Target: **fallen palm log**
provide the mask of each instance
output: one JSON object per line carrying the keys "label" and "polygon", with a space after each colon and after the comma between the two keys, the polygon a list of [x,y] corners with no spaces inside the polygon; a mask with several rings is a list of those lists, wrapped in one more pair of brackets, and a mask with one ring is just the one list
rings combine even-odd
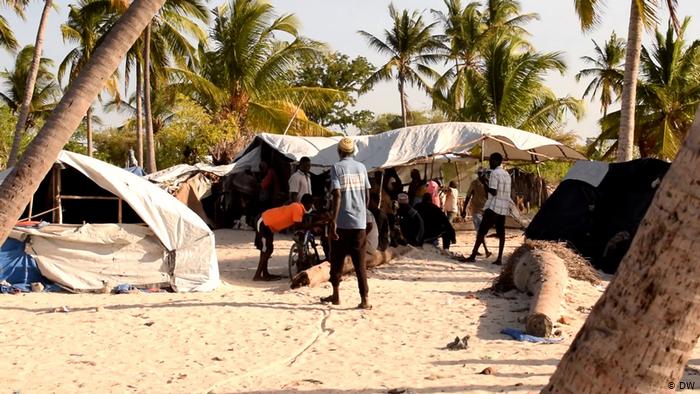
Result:
{"label": "fallen palm log", "polygon": [[586,260],[561,244],[549,242],[528,240],[513,253],[494,285],[494,289],[501,291],[507,291],[514,289],[531,294],[533,297],[526,323],[526,333],[533,336],[546,337],[552,336],[553,324],[560,318],[560,308],[569,277],[576,279],[586,280],[592,283],[597,283],[599,279],[596,273]]}
{"label": "fallen palm log", "polygon": [[[330,263],[326,261],[320,264],[303,271],[297,274],[292,278],[291,289],[307,286],[313,287],[330,280]],[[395,248],[391,247],[384,251],[375,251],[372,255],[367,257],[365,262],[368,270],[369,269],[385,264],[395,258],[405,254],[413,249],[409,246],[400,246]],[[344,276],[354,272],[354,267],[349,257],[346,257],[342,271]]]}

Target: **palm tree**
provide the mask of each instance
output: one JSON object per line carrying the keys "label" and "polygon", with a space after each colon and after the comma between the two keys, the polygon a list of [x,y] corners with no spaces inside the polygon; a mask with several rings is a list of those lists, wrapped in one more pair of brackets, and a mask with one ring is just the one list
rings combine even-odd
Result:
{"label": "palm tree", "polygon": [[[179,68],[170,70],[178,80],[176,87],[222,120],[235,115],[242,136],[248,138],[253,130],[265,130],[271,132],[283,133],[289,126],[291,134],[304,134],[327,135],[329,130],[306,119],[304,108],[325,108],[336,102],[344,93],[337,90],[317,87],[292,87],[294,71],[299,59],[310,59],[320,55],[325,46],[298,35],[299,23],[294,15],[277,16],[269,3],[257,0],[233,0],[228,4],[220,7],[214,11],[215,21],[210,33],[211,42],[209,51],[202,49],[199,57],[201,64],[194,72]],[[278,35],[288,35],[292,41],[279,41]]]}
{"label": "palm tree", "polygon": [[[0,15],[0,48],[13,52],[18,49],[19,45],[7,20],[4,16]],[[24,19],[24,10],[30,0],[0,0],[0,7],[9,7],[18,15]]]}
{"label": "palm tree", "polygon": [[700,336],[700,326],[697,322],[700,317],[700,256],[693,250],[700,228],[700,195],[697,190],[700,183],[700,111],[695,114],[695,121],[688,136],[662,182],[617,273],[593,309],[542,393],[653,393],[675,388]]}
{"label": "palm tree", "polygon": [[584,78],[593,77],[583,94],[582,99],[590,94],[592,102],[596,95],[600,94],[600,100],[603,117],[607,115],[609,106],[614,102],[613,97],[618,100],[622,92],[623,71],[622,64],[625,50],[624,41],[613,32],[602,48],[594,41],[595,57],[585,56],[580,59],[592,67],[581,70],[576,76],[577,82]]}
{"label": "palm tree", "polygon": [[[688,45],[682,37],[690,21],[687,17],[681,25],[679,37],[674,34],[674,29],[670,23],[666,32],[662,33],[657,30],[654,45],[650,48],[643,46],[641,52],[641,73],[638,88],[638,99],[635,111],[636,116],[635,127],[635,140],[642,157],[654,157],[669,160],[674,158],[691,125],[695,111],[700,103],[700,40]],[[602,133],[595,141],[597,145],[603,140],[614,140],[620,123],[621,113],[617,111],[601,119]],[[618,147],[614,143],[605,156],[609,155]],[[592,145],[588,151],[592,151],[596,145]]]}
{"label": "palm tree", "polygon": [[[560,53],[540,53],[532,51],[522,51],[523,45],[517,38],[495,38],[481,53],[480,65],[478,69],[455,81],[451,89],[446,93],[435,91],[433,95],[433,106],[443,111],[452,121],[467,121],[491,123],[532,131],[543,135],[552,136],[559,132],[568,112],[579,118],[582,114],[581,101],[570,97],[559,98],[543,84],[546,73],[553,71],[563,73],[566,68]],[[460,91],[459,97],[454,93]]]}
{"label": "palm tree", "polygon": [[[56,104],[57,98],[60,92],[56,79],[51,70],[53,66],[53,60],[46,58],[41,58],[37,72],[36,82],[33,87],[34,92],[31,96],[32,100],[28,108],[26,121],[22,133],[36,125],[36,121],[47,116]],[[6,69],[0,72],[0,79],[4,80],[4,88],[0,93],[0,98],[16,116],[22,107],[28,80],[35,51],[34,47],[30,45],[18,52],[13,70]]]}
{"label": "palm tree", "polygon": [[460,0],[444,0],[448,12],[432,10],[445,29],[445,38],[449,43],[449,59],[454,62],[454,66],[450,67],[436,82],[433,89],[439,102],[441,96],[448,94],[453,97],[452,101],[456,109],[460,108],[460,102],[464,101],[464,89],[467,85],[467,81],[475,78],[477,74],[483,71],[484,67],[483,53],[491,43],[498,39],[512,37],[523,46],[523,50],[531,49],[531,45],[523,38],[529,34],[523,26],[528,22],[539,18],[538,14],[522,14],[519,2],[511,0],[490,0],[484,5],[478,2],[472,2],[463,7]]}
{"label": "palm tree", "polygon": [[0,190],[0,228],[0,244],[4,242],[33,194],[38,188],[41,181],[51,168],[61,149],[69,140],[71,136],[80,123],[85,113],[103,87],[103,81],[109,78],[117,69],[124,56],[146,26],[166,0],[135,0],[119,21],[109,32],[95,52],[88,63],[69,87],[58,105],[50,115],[41,131],[30,145],[19,162],[5,179]]}
{"label": "palm tree", "polygon": [[[622,108],[617,153],[617,161],[627,161],[632,159],[632,155],[634,140],[634,130],[637,83],[642,43],[642,31],[644,26],[655,26],[658,21],[657,13],[661,0],[631,0],[631,7],[626,48],[625,68],[622,94],[621,99]],[[582,29],[586,31],[590,30],[598,24],[601,19],[600,15],[603,2],[599,0],[574,0],[576,12],[579,17]],[[665,0],[671,15],[672,20],[676,29],[680,28],[676,15],[676,6],[677,0]]]}
{"label": "palm tree", "polygon": [[25,93],[19,113],[13,141],[13,145],[8,160],[8,166],[13,166],[16,162],[19,151],[22,138],[22,134],[25,130],[30,106],[32,101],[32,96],[40,64],[40,60],[43,52],[43,44],[46,24],[49,12],[52,6],[52,0],[45,0],[44,6],[37,33],[35,45],[34,47],[35,51],[31,65],[30,71],[27,78]]}
{"label": "palm tree", "polygon": [[[172,0],[167,2],[144,32],[143,59],[143,91],[146,126],[146,159],[145,168],[146,172],[151,173],[156,171],[156,159],[152,108],[151,103],[154,84],[164,80],[164,70],[173,60],[178,67],[184,67],[188,60],[195,59],[196,49],[188,40],[188,34],[194,37],[201,43],[206,39],[206,34],[197,23],[197,21],[208,23],[209,17],[209,12],[202,0]],[[155,78],[151,78],[152,74]]]}
{"label": "palm tree", "polygon": [[[102,12],[90,12],[89,8],[91,4],[103,0],[80,0],[75,6],[71,4],[67,22],[61,25],[61,31],[64,42],[74,43],[78,45],[69,52],[59,66],[57,77],[60,82],[64,76],[67,71],[70,84],[90,58],[103,34],[111,25],[104,22],[109,18],[109,14]],[[93,130],[92,126],[93,110],[92,106],[88,108],[85,118],[87,137],[87,151],[89,157],[93,155]],[[105,84],[105,90],[113,97],[119,97],[118,81],[119,77],[116,72]]]}
{"label": "palm tree", "polygon": [[396,79],[400,96],[401,108],[401,113],[404,125],[407,126],[407,99],[405,90],[406,84],[415,85],[427,92],[431,90],[429,84],[422,78],[425,76],[436,79],[440,76],[429,67],[441,60],[447,49],[441,41],[441,37],[436,36],[432,33],[437,23],[426,24],[421,14],[416,11],[409,14],[408,10],[403,10],[400,14],[396,9],[391,3],[388,10],[394,24],[390,30],[385,30],[383,40],[363,30],[357,32],[366,39],[370,47],[382,54],[390,57],[389,61],[378,69],[365,83],[364,90],[368,90],[378,82]]}

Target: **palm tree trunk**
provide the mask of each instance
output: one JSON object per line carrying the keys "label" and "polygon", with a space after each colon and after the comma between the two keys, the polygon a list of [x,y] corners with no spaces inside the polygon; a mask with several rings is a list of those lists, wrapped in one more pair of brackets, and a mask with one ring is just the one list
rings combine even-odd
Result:
{"label": "palm tree trunk", "polygon": [[407,127],[407,110],[406,106],[405,93],[404,80],[401,78],[399,78],[399,88],[401,103],[401,114],[404,126],[405,127]]}
{"label": "palm tree trunk", "polygon": [[641,16],[636,0],[631,0],[631,7],[628,31],[628,39],[626,47],[626,56],[623,88],[621,100],[621,114],[620,127],[618,139],[617,158],[617,162],[622,162],[632,160],[633,155],[635,120],[636,92],[642,42],[643,30],[643,24]]}
{"label": "palm tree trunk", "polygon": [[59,103],[48,118],[44,126],[30,145],[21,159],[4,181],[0,194],[0,245],[4,243],[17,220],[57,158],[59,153],[81,122],[87,110],[92,104],[108,79],[115,72],[124,56],[146,26],[167,0],[135,0],[126,12],[109,32],[86,65],[70,85]]}
{"label": "palm tree trunk", "polygon": [[93,156],[93,144],[92,121],[92,116],[93,110],[91,105],[87,110],[86,119],[87,141],[87,153],[89,157]]}
{"label": "palm tree trunk", "polygon": [[677,384],[700,334],[700,256],[694,251],[700,229],[700,117],[699,110],[689,135],[663,181],[617,273],[601,298],[595,306],[543,392],[548,393],[647,393],[665,391]]}
{"label": "palm tree trunk", "polygon": [[144,168],[143,134],[143,110],[142,106],[143,92],[143,82],[141,69],[142,65],[140,61],[136,60],[136,133],[137,155],[138,165]]}
{"label": "palm tree trunk", "polygon": [[23,101],[20,108],[19,117],[15,130],[12,147],[8,159],[8,167],[14,166],[18,158],[20,146],[22,138],[28,118],[36,80],[38,74],[43,48],[46,24],[50,10],[52,6],[52,0],[45,0],[45,3],[37,33],[35,44],[34,53],[30,70],[26,80]]}
{"label": "palm tree trunk", "polygon": [[146,148],[147,146],[145,169],[146,173],[152,173],[156,171],[155,150],[153,127],[153,123],[151,103],[151,89],[150,66],[151,25],[150,24],[145,28],[144,39],[144,47],[143,54],[144,68],[143,72],[144,76],[143,86],[144,94],[144,103],[146,126]]}

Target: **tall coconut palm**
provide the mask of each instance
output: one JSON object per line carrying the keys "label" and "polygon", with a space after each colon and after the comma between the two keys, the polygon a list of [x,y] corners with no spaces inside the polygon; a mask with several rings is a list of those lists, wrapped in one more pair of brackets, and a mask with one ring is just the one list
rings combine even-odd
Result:
{"label": "tall coconut palm", "polygon": [[454,97],[455,108],[459,108],[459,104],[464,98],[463,88],[467,86],[467,81],[483,70],[483,51],[495,40],[512,37],[523,46],[523,50],[531,49],[531,45],[523,38],[529,34],[523,25],[540,17],[536,14],[522,14],[519,2],[511,0],[491,0],[483,5],[478,2],[472,2],[463,7],[460,0],[444,0],[447,11],[433,11],[445,30],[445,38],[449,43],[449,53],[448,57],[454,64],[435,82],[434,89],[438,96],[448,94]]}
{"label": "tall coconut palm", "polygon": [[[37,120],[46,117],[55,106],[60,92],[56,79],[51,70],[53,66],[53,60],[46,58],[41,58],[37,72],[36,82],[33,87],[34,91],[27,113],[27,119],[22,133],[35,126]],[[15,115],[19,114],[26,96],[27,83],[31,70],[35,48],[30,45],[22,49],[17,55],[13,69],[0,71],[0,78],[3,82],[4,87],[0,91],[0,98]]]}
{"label": "tall coconut palm", "polygon": [[143,90],[146,131],[146,157],[145,170],[150,173],[156,171],[156,159],[152,108],[151,104],[152,96],[153,84],[164,80],[164,69],[173,60],[177,66],[183,67],[190,60],[195,59],[196,49],[188,40],[188,34],[202,43],[206,38],[206,33],[196,22],[208,23],[209,17],[209,12],[204,2],[200,0],[172,0],[167,2],[145,31],[143,38]]}
{"label": "tall coconut palm", "polygon": [[[446,94],[436,91],[433,95],[434,106],[446,113],[449,119],[455,121],[469,121],[491,123],[528,130],[545,135],[552,135],[560,130],[566,114],[570,113],[577,117],[582,115],[581,101],[570,97],[558,98],[544,83],[545,75],[550,72],[564,72],[566,68],[560,53],[540,53],[529,50],[523,52],[521,42],[514,38],[495,39],[483,50],[480,69],[455,82],[463,86],[455,86]],[[455,96],[454,91],[462,91],[460,96]]]}
{"label": "tall coconut palm", "polygon": [[416,11],[411,13],[407,10],[399,12],[392,3],[389,7],[389,13],[392,20],[392,26],[390,30],[385,30],[383,34],[383,40],[365,31],[357,32],[366,39],[370,47],[374,49],[380,54],[389,56],[389,60],[374,73],[365,83],[364,90],[368,90],[378,82],[396,79],[400,96],[401,112],[404,126],[407,126],[407,109],[406,84],[414,85],[429,93],[431,87],[424,77],[436,79],[440,77],[430,66],[439,62],[447,51],[445,45],[441,42],[441,38],[433,34],[437,22],[426,24],[421,14]]}
{"label": "tall coconut palm", "polygon": [[[677,0],[631,0],[631,4],[627,39],[626,50],[624,79],[621,100],[621,117],[618,141],[617,161],[626,161],[631,160],[633,155],[635,111],[638,75],[642,43],[643,27],[655,26],[658,22],[657,13],[661,2],[667,3],[676,30],[680,27],[676,16]],[[574,0],[576,12],[579,17],[582,29],[586,31],[595,27],[601,19],[603,0]]]}
{"label": "tall coconut palm", "polygon": [[580,71],[576,76],[576,81],[580,81],[583,78],[593,77],[584,92],[582,98],[585,98],[590,95],[592,102],[599,93],[601,109],[604,118],[607,115],[609,106],[620,97],[622,92],[623,78],[623,67],[622,62],[624,58],[625,46],[624,41],[613,32],[610,37],[604,44],[602,48],[594,41],[595,57],[587,56],[580,58],[586,63],[591,66]]}
{"label": "tall coconut palm", "polygon": [[[4,48],[5,50],[13,52],[18,49],[19,45],[12,30],[9,25],[7,19],[2,15],[0,15],[0,48]],[[0,0],[0,8],[10,8],[18,15],[24,19],[24,11],[30,0]]]}
{"label": "tall coconut palm", "polygon": [[[66,56],[59,66],[57,76],[59,81],[63,80],[64,75],[68,72],[68,82],[72,82],[82,68],[90,58],[102,36],[111,26],[107,21],[110,15],[105,12],[96,12],[88,9],[91,3],[103,0],[80,0],[77,4],[71,5],[67,21],[60,26],[64,42],[72,43],[77,45]],[[85,118],[87,137],[87,151],[89,157],[93,155],[93,129],[92,125],[93,115],[92,105],[87,111]],[[118,81],[120,77],[116,73],[105,83],[105,90],[113,97],[119,97]]]}
{"label": "tall coconut palm", "polygon": [[593,309],[542,393],[655,393],[674,389],[683,375],[683,371],[700,336],[700,307],[700,257],[694,249],[700,229],[700,170],[700,110],[689,134],[661,184],[617,273]]}
{"label": "tall coconut palm", "polygon": [[11,230],[32,196],[38,188],[41,181],[48,172],[55,161],[62,147],[67,143],[89,107],[103,88],[104,81],[114,74],[127,51],[166,0],[135,0],[127,11],[113,27],[96,50],[88,63],[69,87],[58,105],[51,114],[40,132],[27,149],[19,162],[5,179],[0,192],[0,244],[4,243]]}
{"label": "tall coconut palm", "polygon": [[[345,93],[331,89],[315,87],[292,87],[293,70],[299,59],[320,56],[324,46],[317,42],[306,39],[298,34],[299,23],[294,15],[276,15],[273,7],[269,3],[257,0],[234,0],[214,11],[215,21],[210,33],[210,50],[202,50],[200,56],[201,64],[196,72],[179,69],[169,70],[179,79],[178,88],[189,95],[210,111],[217,114],[219,118],[236,117],[241,131],[246,137],[255,130],[283,133],[289,125],[293,134],[306,134],[325,135],[328,130],[308,120],[304,114],[304,108],[331,106]],[[291,41],[282,41],[278,37],[290,37]]]}
{"label": "tall coconut palm", "polygon": [[52,6],[52,0],[45,0],[44,6],[38,29],[34,48],[35,52],[32,61],[31,67],[27,79],[25,94],[18,116],[18,121],[16,126],[13,141],[13,145],[8,160],[8,166],[12,166],[16,162],[19,151],[22,138],[22,134],[25,130],[30,106],[32,101],[32,96],[40,64],[40,60],[43,52],[43,45],[45,32],[45,28],[49,12]]}
{"label": "tall coconut palm", "polygon": [[[657,30],[653,46],[649,48],[642,46],[640,81],[638,87],[638,99],[635,111],[636,116],[635,127],[635,143],[642,157],[653,157],[670,160],[674,158],[682,141],[689,129],[696,109],[700,103],[700,40],[688,45],[682,37],[691,19],[686,18],[680,28],[680,37],[676,36],[670,24],[665,34]],[[597,145],[604,140],[616,140],[621,116],[618,110],[601,120],[602,132],[596,140]],[[617,144],[613,144],[605,155],[608,156],[617,148]],[[596,145],[592,145],[588,151],[593,150]]]}

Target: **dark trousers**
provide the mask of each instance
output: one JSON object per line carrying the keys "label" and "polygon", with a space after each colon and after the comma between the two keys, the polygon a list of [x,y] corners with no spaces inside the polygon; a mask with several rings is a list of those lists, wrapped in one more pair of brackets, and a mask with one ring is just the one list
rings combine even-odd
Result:
{"label": "dark trousers", "polygon": [[365,260],[366,250],[366,229],[336,229],[339,239],[332,241],[331,252],[331,258],[330,281],[333,286],[337,287],[342,279],[342,273],[345,257],[349,255],[352,261],[357,278],[359,291],[362,298],[366,297],[368,293],[367,273]]}
{"label": "dark trousers", "polygon": [[485,237],[488,232],[491,228],[495,226],[497,235],[500,237],[505,237],[505,223],[506,215],[500,215],[489,209],[484,211],[482,221],[478,230],[477,236]]}

